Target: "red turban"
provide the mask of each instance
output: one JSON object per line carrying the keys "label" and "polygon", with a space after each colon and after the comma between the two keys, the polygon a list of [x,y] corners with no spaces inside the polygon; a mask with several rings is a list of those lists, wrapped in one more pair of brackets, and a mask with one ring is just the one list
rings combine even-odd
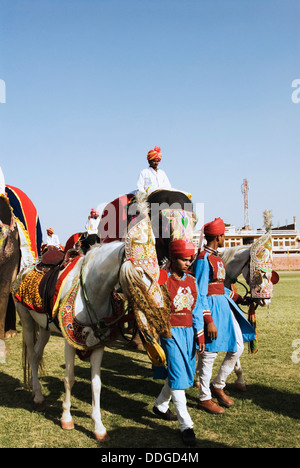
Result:
{"label": "red turban", "polygon": [[98,218],[99,214],[99,211],[94,208],[92,208],[90,213],[92,217],[93,216],[97,216]]}
{"label": "red turban", "polygon": [[225,225],[222,219],[220,218],[216,218],[215,220],[211,222],[204,225],[204,235],[212,236],[213,237],[224,234],[225,232]]}
{"label": "red turban", "polygon": [[160,147],[156,146],[155,147],[155,148],[149,151],[147,155],[147,160],[149,161],[154,159],[158,159],[161,160],[162,156],[162,155]]}
{"label": "red turban", "polygon": [[170,247],[170,257],[177,258],[185,258],[190,257],[195,255],[195,248],[194,243],[179,239],[171,242]]}

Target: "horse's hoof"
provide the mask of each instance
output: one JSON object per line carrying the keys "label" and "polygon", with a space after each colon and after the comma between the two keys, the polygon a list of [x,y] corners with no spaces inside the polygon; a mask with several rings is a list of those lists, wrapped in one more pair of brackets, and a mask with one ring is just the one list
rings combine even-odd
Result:
{"label": "horse's hoof", "polygon": [[15,330],[10,330],[5,333],[5,337],[6,339],[9,338],[13,338],[17,336],[18,334],[19,333]]}
{"label": "horse's hoof", "polygon": [[37,412],[44,412],[46,408],[46,406],[45,402],[35,403],[34,401],[34,407]]}
{"label": "horse's hoof", "polygon": [[109,440],[110,440],[110,438],[106,431],[104,434],[100,434],[95,432],[94,434],[95,438],[98,442],[105,442]]}
{"label": "horse's hoof", "polygon": [[245,384],[237,383],[236,381],[235,386],[235,387],[238,391],[242,392],[246,392],[247,390],[247,388]]}
{"label": "horse's hoof", "polygon": [[65,421],[61,420],[61,426],[63,430],[73,430],[74,428],[74,424],[73,420],[69,421]]}

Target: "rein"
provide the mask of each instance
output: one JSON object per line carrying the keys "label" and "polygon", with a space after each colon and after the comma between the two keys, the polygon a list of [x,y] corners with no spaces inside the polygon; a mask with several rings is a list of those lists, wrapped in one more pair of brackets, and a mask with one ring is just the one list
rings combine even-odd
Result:
{"label": "rein", "polygon": [[[109,341],[109,337],[107,334],[113,326],[118,325],[125,322],[124,317],[128,310],[128,306],[124,308],[122,314],[115,319],[107,317],[103,319],[99,319],[95,310],[88,296],[85,282],[84,277],[84,260],[80,272],[80,285],[82,289],[85,305],[92,325],[96,324],[96,330],[97,336],[100,340],[105,341]],[[118,277],[119,279],[120,270],[124,260],[125,256],[125,252],[123,252],[118,273]]]}
{"label": "rein", "polygon": [[[248,285],[246,285],[238,280],[236,279],[238,278],[231,278],[228,274],[228,279],[230,280],[231,284],[236,284],[236,283],[242,286],[246,291],[245,297],[249,295],[251,299],[251,292],[249,287],[248,289]],[[245,268],[248,263],[250,263],[250,259],[251,258],[247,259],[243,266],[242,265],[241,271]],[[256,305],[255,303],[255,310],[256,310],[258,306],[258,302]],[[254,300],[253,303],[254,304]]]}

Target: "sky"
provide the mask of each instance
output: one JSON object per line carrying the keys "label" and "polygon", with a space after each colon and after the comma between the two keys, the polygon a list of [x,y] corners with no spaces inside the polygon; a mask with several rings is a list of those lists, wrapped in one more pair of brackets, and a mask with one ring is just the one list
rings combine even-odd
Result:
{"label": "sky", "polygon": [[245,177],[249,184],[249,215],[251,228],[263,227],[263,210],[272,210],[274,226],[291,223],[296,215],[300,227],[299,179],[300,162],[300,0],[0,0],[0,163],[7,183],[23,190],[31,199],[38,210],[44,236],[48,227],[53,227],[63,245],[73,233],[83,231],[90,210],[134,190],[140,171],[147,166],[146,153],[156,145],[161,146],[162,158],[160,166],[167,174],[173,187],[191,193],[194,204],[204,206],[204,223],[220,216],[227,222],[241,228],[244,224],[244,202],[241,187]]}

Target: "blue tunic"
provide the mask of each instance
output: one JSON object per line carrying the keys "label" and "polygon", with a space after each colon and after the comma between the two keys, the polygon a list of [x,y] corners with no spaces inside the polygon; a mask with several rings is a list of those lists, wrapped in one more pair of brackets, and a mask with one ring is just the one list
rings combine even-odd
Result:
{"label": "blue tunic", "polygon": [[[165,352],[167,361],[167,369],[159,367],[154,370],[154,379],[166,379],[168,376],[168,382],[171,389],[187,389],[193,385],[196,368],[196,342],[195,337],[204,330],[204,322],[201,307],[197,293],[197,299],[192,307],[192,326],[188,327],[171,327],[172,338],[168,339],[160,336],[161,345]],[[193,277],[189,275],[183,275],[182,282],[189,277],[197,292],[197,286]],[[178,280],[178,291],[180,290],[181,280]]]}
{"label": "blue tunic", "polygon": [[[200,256],[195,263],[194,268],[198,287],[199,299],[201,306],[202,312],[209,310],[218,333],[216,340],[209,339],[205,329],[205,351],[212,352],[237,352],[237,342],[233,324],[232,312],[237,320],[242,332],[244,342],[253,341],[256,337],[255,330],[244,316],[241,310],[230,297],[231,291],[225,288],[225,294],[213,295],[208,295],[208,286],[214,279],[214,271],[208,259],[209,253],[206,252],[202,259]],[[224,262],[219,257],[220,264]]]}

